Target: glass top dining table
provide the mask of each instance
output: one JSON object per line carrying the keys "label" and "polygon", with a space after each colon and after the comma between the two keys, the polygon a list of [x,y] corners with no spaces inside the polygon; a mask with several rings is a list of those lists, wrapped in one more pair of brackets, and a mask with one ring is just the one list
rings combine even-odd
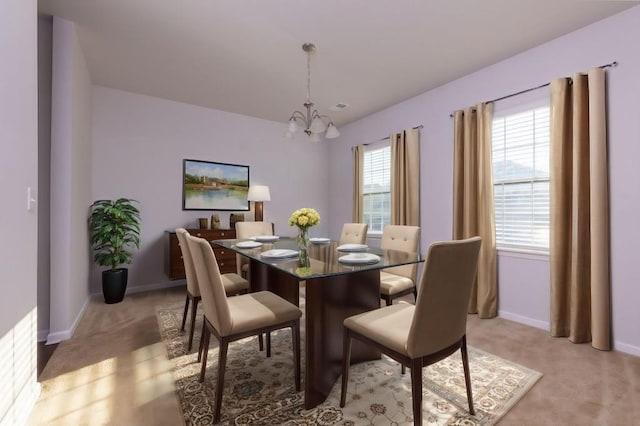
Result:
{"label": "glass top dining table", "polygon": [[[310,244],[308,248],[310,267],[299,267],[296,240],[292,238],[280,238],[276,241],[263,243],[256,248],[242,248],[248,245],[257,245],[244,240],[214,240],[210,243],[229,249],[249,259],[248,278],[251,292],[270,291],[298,306],[303,307],[304,317],[304,401],[305,409],[310,409],[325,401],[341,373],[344,329],[343,320],[350,316],[380,308],[380,270],[396,266],[416,264],[423,261],[421,254],[367,247],[361,254],[338,251],[338,242],[331,241],[320,244]],[[381,358],[380,351],[372,346],[354,340],[351,350],[351,360],[352,364]],[[346,263],[362,257],[372,258],[372,254],[380,257],[364,263]],[[277,258],[267,254],[283,254],[282,250],[289,250],[293,257]],[[299,290],[304,280],[304,290]]]}
{"label": "glass top dining table", "polygon": [[[423,260],[420,254],[372,247],[367,246],[362,249],[341,250],[338,241],[331,241],[320,243],[309,243],[308,248],[308,253],[310,260],[310,267],[299,267],[297,254],[298,246],[295,238],[285,237],[280,237],[277,241],[257,243],[262,245],[254,248],[243,248],[242,244],[253,240],[229,239],[211,241],[216,244],[236,252],[253,260],[270,266],[301,280],[353,273],[359,271],[374,270],[422,262]],[[285,250],[297,255],[281,257],[264,255],[277,250],[282,254]],[[379,261],[370,261],[368,255],[375,255],[379,256]],[[362,264],[357,258],[362,256]]]}

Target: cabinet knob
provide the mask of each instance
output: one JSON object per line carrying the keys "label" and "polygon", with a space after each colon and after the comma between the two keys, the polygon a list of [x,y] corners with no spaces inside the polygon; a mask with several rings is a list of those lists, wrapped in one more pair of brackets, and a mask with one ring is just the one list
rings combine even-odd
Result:
{"label": "cabinet knob", "polygon": [[196,233],[197,238],[198,237],[201,237],[201,233]]}
{"label": "cabinet knob", "polygon": [[223,236],[224,238],[225,234],[224,232],[223,232],[221,232],[221,236]]}
{"label": "cabinet knob", "polygon": [[224,266],[224,262],[220,262],[219,266],[222,266],[220,267]]}
{"label": "cabinet knob", "polygon": [[220,255],[222,255],[226,254],[225,253],[224,249],[223,251],[222,249],[220,253],[222,254]]}

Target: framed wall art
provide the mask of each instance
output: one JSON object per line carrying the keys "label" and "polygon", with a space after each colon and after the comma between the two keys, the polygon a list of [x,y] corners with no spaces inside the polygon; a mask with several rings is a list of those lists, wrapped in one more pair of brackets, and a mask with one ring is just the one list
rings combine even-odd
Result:
{"label": "framed wall art", "polygon": [[245,211],[250,210],[248,198],[249,178],[249,166],[197,160],[183,159],[183,210],[212,210]]}

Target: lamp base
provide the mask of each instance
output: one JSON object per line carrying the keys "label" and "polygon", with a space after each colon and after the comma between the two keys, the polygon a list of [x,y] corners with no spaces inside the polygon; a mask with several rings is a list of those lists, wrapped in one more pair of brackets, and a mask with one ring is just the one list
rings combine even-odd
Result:
{"label": "lamp base", "polygon": [[263,202],[261,201],[255,201],[254,203],[254,207],[255,211],[254,218],[255,221],[263,221]]}

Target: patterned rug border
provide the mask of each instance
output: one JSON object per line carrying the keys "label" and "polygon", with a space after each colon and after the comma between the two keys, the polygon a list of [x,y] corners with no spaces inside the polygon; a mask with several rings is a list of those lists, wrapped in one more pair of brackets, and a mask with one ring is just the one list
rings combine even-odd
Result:
{"label": "patterned rug border", "polygon": [[[191,370],[200,372],[199,365],[195,360],[197,354],[193,351],[187,354],[186,347],[189,326],[188,322],[183,333],[179,330],[184,304],[179,302],[161,304],[154,307],[162,340],[169,360],[172,364],[172,371],[175,387],[175,395],[186,425],[199,424],[211,424],[212,416],[205,415],[195,422],[192,413],[185,412],[185,389],[190,386],[181,386],[181,382],[192,383],[193,374],[183,378],[178,373],[188,365]],[[542,373],[475,347],[469,346],[469,356],[471,360],[478,357],[471,354],[476,354],[499,361],[500,363],[521,371],[528,376],[526,380],[499,410],[488,415],[478,403],[474,388],[474,404],[476,408],[476,416],[472,417],[468,415],[461,417],[454,415],[446,422],[436,424],[494,425],[504,417],[529,391],[543,377]],[[294,393],[292,383],[289,389],[293,394],[269,403],[262,401],[260,405],[267,406],[269,410],[263,409],[258,406],[252,411],[244,412],[239,417],[225,418],[223,410],[223,418],[220,424],[275,424],[268,421],[258,422],[249,420],[258,417],[264,412],[284,410],[286,404],[302,404],[304,392]],[[288,418],[285,424],[302,425],[316,424],[321,425],[353,425],[362,423],[348,420],[339,423],[333,421],[338,404],[327,406],[325,412],[312,413],[331,401],[332,397],[336,399],[334,390],[325,403],[315,409],[306,411],[302,408],[295,411],[299,418]],[[455,395],[425,375],[423,388],[448,401],[459,409],[461,404],[455,404]],[[201,403],[206,404],[213,399],[214,393],[211,382],[211,375],[215,376],[215,372],[211,371],[214,358],[210,353],[206,379],[199,390],[207,396],[202,398]],[[176,322],[177,333],[171,333],[173,329],[165,326],[163,319],[170,315]],[[196,349],[199,341],[201,315],[200,313],[193,344]],[[389,420],[388,424],[410,424],[406,422],[398,422]],[[369,424],[382,424],[379,420],[375,421],[367,419]],[[226,375],[225,380],[225,400],[228,394]],[[358,365],[363,367],[380,360]],[[423,412],[426,413],[424,404],[427,400],[423,399]],[[466,395],[463,406],[466,411]],[[425,425],[428,419],[423,414]],[[177,349],[180,353],[171,353]],[[304,347],[304,330],[302,342]],[[215,345],[214,338],[211,345]]]}

